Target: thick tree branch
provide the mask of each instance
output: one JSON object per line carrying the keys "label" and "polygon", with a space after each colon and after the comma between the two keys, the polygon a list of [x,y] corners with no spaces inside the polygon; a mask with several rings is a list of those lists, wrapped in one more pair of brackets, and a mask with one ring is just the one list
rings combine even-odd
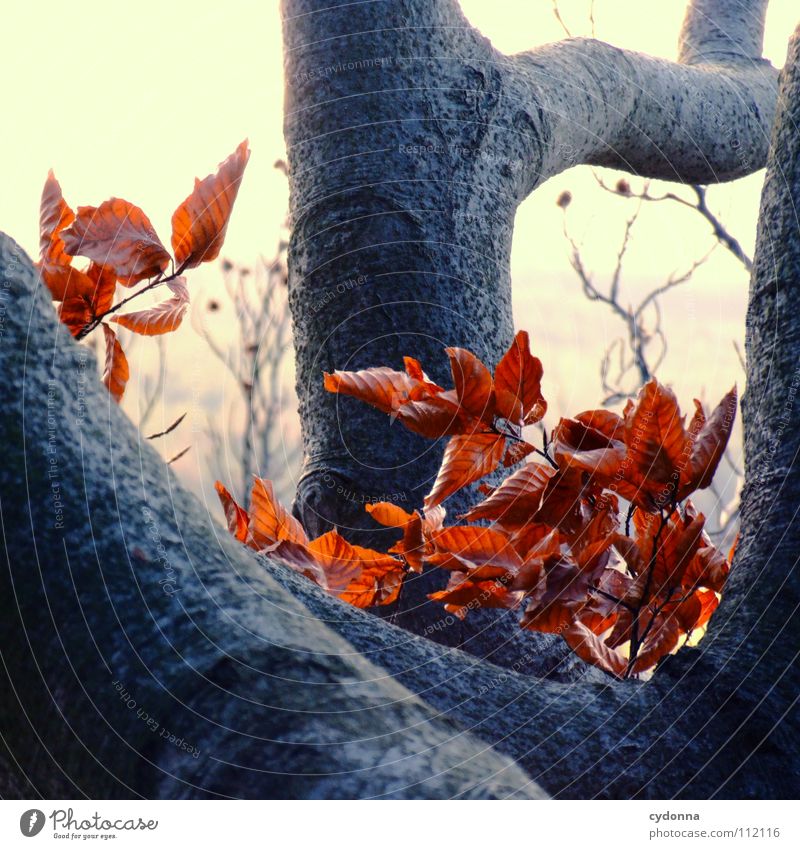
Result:
{"label": "thick tree branch", "polygon": [[542,796],[518,768],[436,713],[359,654],[270,578],[262,565],[210,518],[219,514],[218,504],[203,505],[183,489],[97,380],[93,354],[75,343],[57,320],[49,295],[20,248],[0,233],[0,438],[5,456],[0,468],[0,518],[3,544],[0,595],[0,795],[28,798],[181,797],[293,798],[399,796]]}
{"label": "thick tree branch", "polygon": [[774,113],[777,73],[761,56],[767,0],[746,4],[724,0],[697,0],[689,5],[679,44],[678,64],[623,50],[593,39],[571,39],[511,59],[541,111],[542,119],[535,131],[547,133],[547,154],[538,176],[542,180],[576,164],[586,163],[619,168],[643,176],[690,183],[709,183],[735,179],[764,166]]}

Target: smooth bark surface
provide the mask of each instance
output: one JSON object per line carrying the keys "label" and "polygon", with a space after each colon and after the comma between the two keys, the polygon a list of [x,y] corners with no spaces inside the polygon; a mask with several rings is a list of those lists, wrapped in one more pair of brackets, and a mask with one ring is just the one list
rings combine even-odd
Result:
{"label": "smooth bark surface", "polygon": [[[393,500],[407,507],[419,506],[435,478],[443,447],[390,425],[386,417],[352,398],[331,396],[323,390],[322,372],[385,365],[400,368],[403,355],[417,356],[436,381],[450,381],[444,346],[466,346],[493,368],[512,339],[510,252],[516,207],[542,182],[576,163],[617,166],[642,175],[701,183],[732,179],[764,166],[774,109],[777,74],[760,56],[766,0],[750,3],[698,0],[690,5],[679,43],[680,64],[657,60],[592,40],[572,39],[515,56],[502,55],[467,22],[454,0],[373,0],[356,4],[339,0],[283,0],[286,81],[285,131],[290,163],[292,226],[289,277],[305,460],[294,510],[313,535],[336,525],[354,541],[387,547],[392,533],[378,528],[363,510],[367,500]],[[427,574],[409,579],[398,604],[389,613],[398,624],[442,642],[541,674],[564,659],[542,636],[536,662],[522,660],[530,640],[520,644],[510,617],[486,613],[441,628],[441,613],[426,595],[443,584],[440,576]],[[473,489],[447,501],[450,516],[460,513],[474,495]]]}

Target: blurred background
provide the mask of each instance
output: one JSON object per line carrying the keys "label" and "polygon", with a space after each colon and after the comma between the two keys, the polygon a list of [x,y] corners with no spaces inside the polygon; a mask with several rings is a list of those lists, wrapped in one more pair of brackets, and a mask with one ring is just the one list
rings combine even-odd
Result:
{"label": "blurred background", "polygon": [[[287,187],[282,132],[283,83],[280,15],[274,4],[233,0],[223,4],[170,4],[145,0],[125,9],[105,2],[28,3],[8,15],[0,65],[5,81],[5,129],[0,140],[3,168],[0,225],[36,259],[38,251],[38,206],[45,175],[53,167],[69,205],[97,204],[113,194],[141,205],[166,243],[172,211],[191,189],[195,176],[204,177],[246,136],[253,151],[229,228],[223,259],[191,272],[192,312],[178,332],[164,338],[124,338],[132,375],[123,406],[145,436],[164,429],[185,412],[187,417],[167,436],[153,443],[169,459],[188,449],[173,463],[176,473],[216,511],[213,481],[222,478],[239,499],[252,472],[275,480],[279,496],[289,503],[301,460],[285,277]],[[550,430],[560,417],[603,404],[617,410],[650,374],[673,386],[685,410],[696,396],[714,405],[734,382],[743,390],[742,354],[748,279],[763,171],[733,184],[703,189],[644,181],[600,169],[579,166],[548,182],[522,205],[517,218],[512,259],[516,326],[530,331],[533,349],[545,365],[544,393],[551,404],[545,424]],[[656,56],[674,58],[685,3],[654,0],[460,0],[467,17],[501,50],[512,53],[570,35],[589,36]],[[741,437],[738,429],[705,507],[722,540],[733,532],[741,476]],[[775,66],[783,65],[788,38],[797,22],[796,0],[771,0],[764,53]]]}

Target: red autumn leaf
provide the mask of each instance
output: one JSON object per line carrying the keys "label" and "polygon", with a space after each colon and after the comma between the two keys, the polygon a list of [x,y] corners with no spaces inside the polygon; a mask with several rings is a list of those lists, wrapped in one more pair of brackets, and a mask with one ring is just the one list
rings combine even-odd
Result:
{"label": "red autumn leaf", "polygon": [[522,564],[522,560],[514,545],[512,538],[495,529],[475,526],[452,526],[431,534],[429,541],[431,550],[424,558],[426,562],[449,570],[467,573],[471,579],[489,579],[498,578],[504,575],[516,575]]}
{"label": "red autumn leaf", "polygon": [[51,169],[43,189],[40,206],[40,260],[37,264],[43,281],[49,288],[54,300],[63,300],[90,295],[93,287],[87,275],[71,267],[71,257],[65,250],[61,232],[75,220],[75,215],[63,198],[60,186]]}
{"label": "red autumn leaf", "polygon": [[575,419],[566,419],[562,418],[553,432],[554,452],[557,463],[578,469],[596,477],[602,483],[614,481],[620,467],[625,459],[625,444],[621,441],[609,438],[606,434]]}
{"label": "red autumn leaf", "polygon": [[386,527],[398,528],[403,530],[403,538],[390,548],[388,552],[400,555],[406,562],[411,570],[415,572],[422,572],[422,558],[425,547],[423,532],[424,520],[417,510],[410,514],[398,506],[387,502],[380,502],[365,505],[366,511],[380,524]]}
{"label": "red autumn leaf", "polygon": [[304,545],[309,541],[301,524],[276,500],[271,480],[255,477],[251,492],[249,530],[258,549],[266,549],[283,540]]}
{"label": "red autumn leaf", "polygon": [[663,485],[669,483],[675,470],[681,467],[689,440],[675,395],[671,390],[652,379],[643,387],[635,404],[625,422],[626,462],[632,465],[632,470],[641,480]]}
{"label": "red autumn leaf", "polygon": [[119,342],[113,330],[104,324],[103,328],[105,337],[106,349],[105,369],[103,376],[103,382],[114,399],[119,403],[123,396],[130,374],[127,359]]}
{"label": "red autumn leaf", "polygon": [[484,364],[470,352],[461,348],[454,347],[445,349],[450,361],[457,403],[474,418],[491,425],[494,413],[494,394],[491,374]]}
{"label": "red autumn leaf", "polygon": [[116,275],[112,269],[92,262],[87,270],[86,275],[93,284],[93,289],[89,297],[93,318],[103,315],[111,308],[116,290]]}
{"label": "red autumn leaf", "polygon": [[263,549],[254,543],[249,545],[302,575],[325,590],[329,591],[326,574],[322,564],[317,556],[309,547],[308,543],[282,539]]}
{"label": "red autumn leaf", "polygon": [[732,431],[737,409],[737,390],[734,386],[723,398],[706,421],[701,404],[695,400],[697,411],[692,423],[693,428],[700,425],[699,430],[695,431],[690,460],[690,472],[680,494],[681,499],[696,489],[707,488],[710,484],[725,450]]}
{"label": "red autumn leaf", "polygon": [[524,331],[519,331],[509,349],[499,362],[494,374],[494,386],[497,403],[496,414],[516,424],[530,425],[540,421],[546,413],[547,404],[541,393],[541,381],[543,374],[543,368],[539,359],[531,355],[528,334]]}
{"label": "red autumn leaf", "polygon": [[480,434],[454,435],[447,444],[442,462],[434,486],[423,502],[428,509],[439,504],[456,491],[490,473],[496,468],[502,458],[505,445],[505,438],[494,434]]}
{"label": "red autumn leaf", "polygon": [[624,441],[624,421],[623,417],[611,411],[601,409],[586,411],[575,416],[575,420],[603,434],[612,440]]}
{"label": "red autumn leaf", "polygon": [[248,530],[249,518],[246,510],[239,505],[220,481],[215,481],[215,488],[226,516],[228,530],[237,540],[243,543],[248,543],[249,535]]}
{"label": "red autumn leaf", "polygon": [[355,547],[360,554],[361,571],[339,594],[340,599],[356,607],[363,608],[387,605],[397,601],[406,572],[401,561],[364,548]]}
{"label": "red autumn leaf", "polygon": [[481,608],[490,608],[513,609],[519,605],[523,597],[523,593],[511,590],[501,581],[490,580],[480,581],[467,580],[462,573],[453,572],[446,589],[429,594],[428,598],[434,601],[444,603],[445,609],[462,619],[466,616],[469,610]]}
{"label": "red autumn leaf", "polygon": [[677,619],[674,615],[658,614],[645,641],[639,650],[631,668],[632,674],[639,674],[652,668],[664,657],[674,651],[677,647],[683,634]]}
{"label": "red autumn leaf", "polygon": [[561,632],[565,640],[575,653],[583,660],[617,677],[624,677],[627,667],[627,662],[623,655],[611,648],[583,623],[578,620]]}
{"label": "red autumn leaf", "polygon": [[437,394],[445,390],[432,381],[423,370],[419,361],[411,357],[403,357],[406,373],[413,379],[422,383],[425,394]]}
{"label": "red autumn leaf", "polygon": [[324,388],[333,393],[349,395],[367,403],[385,413],[395,413],[402,402],[408,399],[413,391],[424,386],[421,381],[411,377],[406,373],[383,367],[352,372],[336,371],[332,374],[324,373]]}
{"label": "red autumn leaf", "polygon": [[443,436],[487,432],[491,432],[491,426],[476,419],[458,404],[455,390],[448,390],[416,400],[401,401],[391,417],[398,419],[408,430],[431,439],[437,439]]}
{"label": "red autumn leaf", "polygon": [[40,204],[40,259],[42,263],[54,265],[69,266],[72,257],[66,252],[60,233],[76,219],[74,213],[63,199],[61,188],[52,170],[50,170],[43,189]]}
{"label": "red autumn leaf", "polygon": [[178,267],[185,269],[196,267],[201,263],[213,260],[218,256],[224,241],[229,220],[250,153],[248,141],[244,140],[230,156],[220,164],[216,174],[210,175],[201,181],[196,179],[193,191],[175,211],[172,217],[172,247]]}
{"label": "red autumn leaf", "polygon": [[704,587],[718,593],[722,591],[730,569],[730,564],[721,552],[713,546],[705,545],[696,551],[693,558],[686,568],[682,576],[682,586],[687,587]]}
{"label": "red autumn leaf", "polygon": [[62,233],[65,248],[69,254],[85,256],[97,263],[112,270],[122,284],[129,286],[144,279],[157,276],[166,269],[170,261],[170,256],[159,239],[150,221],[140,208],[120,198],[112,198],[97,207],[89,206],[79,207],[76,218],[71,227]]}
{"label": "red autumn leaf", "polygon": [[172,297],[150,308],[114,316],[111,320],[138,334],[148,336],[160,335],[174,331],[180,326],[189,303],[189,294],[184,277],[179,277],[167,284],[173,293]]}
{"label": "red autumn leaf", "polygon": [[[349,585],[360,577],[364,568],[368,568],[375,579],[382,574],[394,571],[398,568],[399,561],[391,556],[349,543],[334,529],[307,544],[308,551],[322,567],[325,574],[329,590],[337,594],[346,592]],[[353,592],[356,597],[364,589],[356,583]]]}
{"label": "red autumn leaf", "polygon": [[508,477],[488,498],[468,511],[462,518],[472,522],[484,519],[490,519],[505,527],[511,528],[520,527],[531,521],[541,505],[542,497],[549,482],[557,473],[552,467],[536,463],[528,463]]}
{"label": "red autumn leaf", "polygon": [[67,326],[73,336],[77,336],[86,325],[92,321],[93,313],[89,300],[83,296],[67,297],[60,305],[58,309],[58,315],[61,322]]}

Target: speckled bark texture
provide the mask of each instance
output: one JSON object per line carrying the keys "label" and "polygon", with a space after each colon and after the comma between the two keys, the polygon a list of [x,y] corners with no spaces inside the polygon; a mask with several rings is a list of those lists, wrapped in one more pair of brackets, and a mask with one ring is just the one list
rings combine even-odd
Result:
{"label": "speckled bark texture", "polygon": [[[290,161],[292,232],[289,260],[289,280],[305,458],[294,510],[312,534],[337,526],[354,541],[386,548],[390,534],[379,530],[364,511],[365,501],[381,499],[418,507],[435,478],[443,447],[390,425],[386,417],[352,398],[329,395],[323,390],[322,372],[385,365],[402,368],[402,355],[418,357],[436,381],[450,381],[444,346],[466,346],[493,367],[512,339],[510,252],[516,206],[541,183],[576,163],[617,166],[642,175],[694,182],[729,180],[764,166],[774,109],[777,73],[760,58],[766,1],[697,0],[690,4],[679,45],[679,64],[653,59],[592,40],[573,39],[514,56],[501,54],[465,20],[455,0],[283,0],[286,84],[285,131]],[[409,579],[398,604],[382,613],[415,632],[536,674],[573,675],[556,642],[537,636],[539,651],[530,654],[530,637],[520,641],[512,616],[486,612],[442,625],[441,609],[426,599],[445,579],[436,572]],[[448,500],[450,516],[462,512],[475,490]]]}

